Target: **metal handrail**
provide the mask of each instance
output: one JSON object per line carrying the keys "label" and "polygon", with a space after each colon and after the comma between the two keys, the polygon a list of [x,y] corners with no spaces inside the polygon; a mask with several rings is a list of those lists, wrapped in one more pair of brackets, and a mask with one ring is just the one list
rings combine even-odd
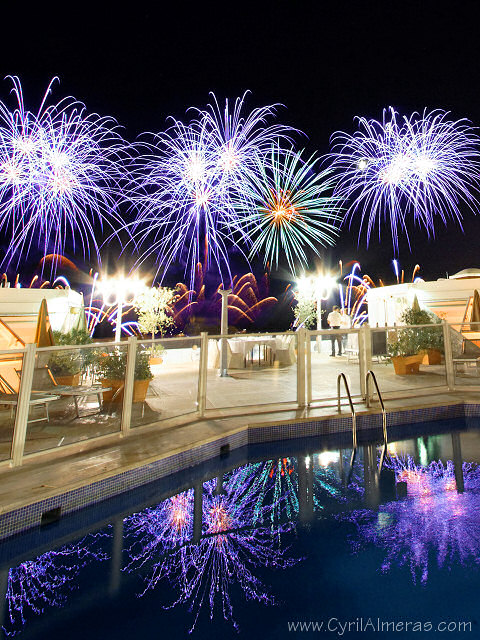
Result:
{"label": "metal handrail", "polygon": [[369,387],[370,379],[373,380],[378,397],[381,408],[382,414],[383,442],[383,449],[380,460],[379,467],[379,472],[382,469],[385,455],[388,444],[387,423],[385,406],[383,400],[378,384],[375,374],[372,370],[368,370],[365,377],[366,399],[366,405],[368,409],[370,406],[370,398]]}
{"label": "metal handrail", "polygon": [[341,381],[343,378],[344,386],[346,391],[349,404],[352,415],[352,428],[353,450],[355,451],[357,447],[356,417],[356,414],[351,395],[347,379],[343,372],[338,375],[337,380],[337,407],[339,414],[341,411],[341,402],[340,393]]}

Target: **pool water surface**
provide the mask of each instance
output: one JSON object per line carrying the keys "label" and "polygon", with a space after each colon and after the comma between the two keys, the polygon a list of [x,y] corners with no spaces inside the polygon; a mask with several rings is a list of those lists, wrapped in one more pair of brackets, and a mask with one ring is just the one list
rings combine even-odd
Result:
{"label": "pool water surface", "polygon": [[478,594],[480,590],[480,431],[473,425],[453,421],[410,426],[408,438],[392,437],[381,475],[377,470],[381,447],[363,435],[352,470],[349,441],[316,439],[250,447],[66,517],[56,524],[5,540],[0,551],[0,584],[4,635],[35,639],[206,638],[221,638],[360,637],[431,637],[444,629],[454,636],[480,636]]}

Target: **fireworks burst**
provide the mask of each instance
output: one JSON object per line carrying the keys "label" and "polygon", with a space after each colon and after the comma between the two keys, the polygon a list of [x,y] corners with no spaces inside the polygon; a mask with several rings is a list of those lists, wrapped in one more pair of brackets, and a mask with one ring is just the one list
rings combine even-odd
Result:
{"label": "fireworks burst", "polygon": [[227,100],[223,114],[213,93],[213,102],[203,111],[197,109],[197,117],[188,124],[175,120],[168,130],[155,136],[152,142],[143,146],[147,153],[142,153],[137,162],[132,190],[132,198],[139,210],[135,226],[135,238],[140,247],[146,246],[139,259],[139,264],[152,255],[156,255],[162,276],[174,261],[184,264],[192,287],[197,263],[202,263],[205,270],[212,263],[218,272],[231,278],[228,255],[234,245],[243,253],[239,245],[250,246],[249,232],[240,223],[241,217],[251,208],[244,182],[256,170],[255,155],[263,156],[274,140],[287,137],[288,126],[267,124],[267,120],[275,114],[275,106],[256,109],[243,116],[245,95],[237,99],[232,112]]}
{"label": "fireworks burst", "polygon": [[[122,158],[126,150],[126,144],[118,133],[118,127],[112,118],[86,113],[86,107],[70,96],[51,106],[46,105],[55,77],[50,83],[37,114],[25,109],[21,85],[18,78],[12,77],[13,89],[17,105],[12,113],[4,102],[0,102],[0,229],[12,237],[4,260],[9,264],[16,256],[18,260],[34,246],[39,246],[45,257],[48,253],[61,254],[68,238],[74,249],[80,244],[84,255],[89,255],[91,246],[99,258],[99,250],[95,235],[95,226],[106,223],[114,230],[121,223],[115,209],[119,192],[118,185],[121,173]],[[54,273],[57,265],[53,261],[51,268]]]}
{"label": "fireworks burst", "polygon": [[367,244],[376,225],[380,236],[381,225],[385,221],[390,224],[394,248],[398,250],[398,237],[403,232],[408,236],[407,225],[410,220],[424,228],[429,235],[434,235],[436,217],[446,224],[449,217],[461,223],[461,204],[465,202],[474,212],[479,207],[475,195],[478,191],[478,173],[480,166],[479,136],[466,120],[451,121],[448,112],[440,110],[413,114],[400,120],[396,111],[392,107],[383,111],[383,121],[358,117],[359,129],[352,135],[338,131],[333,137],[332,168],[336,171],[337,181],[335,193],[347,206],[347,219],[359,214],[362,228],[366,226]]}
{"label": "fireworks burst", "polygon": [[257,170],[252,175],[248,183],[249,197],[254,204],[254,213],[243,220],[244,227],[249,230],[253,241],[250,253],[250,257],[257,253],[264,255],[265,264],[270,263],[278,267],[280,253],[284,253],[291,271],[294,275],[298,268],[308,264],[308,258],[304,248],[309,247],[317,256],[319,246],[332,245],[337,232],[335,224],[339,219],[337,201],[328,193],[334,184],[330,170],[314,173],[316,159],[312,155],[307,161],[303,161],[300,154],[293,151],[286,152],[276,145],[271,148],[268,159],[256,156]]}

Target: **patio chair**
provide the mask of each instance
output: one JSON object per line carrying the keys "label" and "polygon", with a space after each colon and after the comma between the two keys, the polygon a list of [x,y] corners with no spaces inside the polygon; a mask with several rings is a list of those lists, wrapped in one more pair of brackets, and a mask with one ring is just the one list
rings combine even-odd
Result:
{"label": "patio chair", "polygon": [[350,362],[351,360],[355,360],[359,358],[359,351],[358,334],[354,333],[349,333],[347,337],[347,345],[345,349],[345,353],[347,356],[347,362]]}
{"label": "patio chair", "polygon": [[295,353],[295,345],[294,336],[291,335],[289,336],[276,337],[275,359],[281,366],[286,365],[288,366],[294,364],[296,360]]}
{"label": "patio chair", "polygon": [[[6,381],[4,377],[0,375],[0,404],[5,405],[10,407],[10,417],[13,419],[17,409],[18,401],[18,392]],[[29,408],[33,406],[43,406],[45,410],[45,415],[44,417],[27,420],[27,424],[35,422],[45,421],[49,422],[49,403],[60,398],[59,395],[32,392],[29,401]]]}
{"label": "patio chair", "polygon": [[[228,340],[226,341],[227,347],[227,369],[240,369],[245,368],[245,358],[242,352],[233,352]],[[220,341],[215,341],[215,345],[209,344],[209,367],[211,364],[215,368],[220,368],[221,364],[221,360]],[[211,351],[215,355],[211,358],[210,356]]]}
{"label": "patio chair", "polygon": [[[75,405],[76,417],[80,418],[79,409],[79,399],[94,395],[98,398],[99,411],[103,406],[103,393],[112,390],[112,388],[94,384],[89,386],[83,385],[75,386],[59,385],[49,367],[46,365],[34,369],[32,388],[35,392],[54,395],[58,397],[72,397]],[[18,376],[20,377],[22,371],[16,370]]]}

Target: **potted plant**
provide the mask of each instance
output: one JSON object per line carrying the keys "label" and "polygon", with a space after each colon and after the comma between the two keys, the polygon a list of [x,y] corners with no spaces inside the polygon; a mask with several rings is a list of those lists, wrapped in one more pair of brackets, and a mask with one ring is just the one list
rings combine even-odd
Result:
{"label": "potted plant", "polygon": [[440,363],[443,349],[443,332],[438,329],[422,326],[417,328],[411,325],[430,325],[437,324],[432,315],[422,309],[408,309],[402,314],[401,319],[406,324],[406,328],[399,328],[395,335],[395,339],[390,339],[388,343],[388,351],[394,365],[395,373],[399,375],[418,374],[420,364],[435,364]]}
{"label": "potted plant", "polygon": [[441,322],[439,318],[424,310],[417,308],[412,308],[405,311],[402,316],[402,320],[407,325],[437,325],[437,328],[420,328],[416,329],[419,352],[423,354],[423,359],[422,364],[431,365],[441,364],[442,356],[444,349],[443,331],[439,326]]}
{"label": "potted plant", "polygon": [[[125,380],[125,373],[127,361],[127,355],[125,351],[114,350],[100,354],[97,364],[97,371],[102,378],[101,383],[103,388],[111,388],[111,391],[104,392],[104,402],[110,402],[119,403],[123,402],[123,391]],[[133,399],[133,403],[142,402],[145,400],[150,381],[153,377],[149,364],[149,354],[146,350],[137,352],[135,363]]]}
{"label": "potted plant", "polygon": [[395,374],[400,375],[419,374],[419,367],[423,360],[424,354],[419,352],[418,344],[413,329],[398,329],[395,335],[395,339],[389,339],[388,346],[388,351],[394,366]]}
{"label": "potted plant", "polygon": [[[94,356],[92,349],[81,349],[67,350],[53,351],[48,360],[48,365],[55,378],[56,382],[62,385],[77,386],[80,381],[80,375],[89,364],[92,364]],[[88,331],[79,329],[72,329],[69,333],[64,333],[57,331],[53,331],[54,341],[56,346],[71,345],[92,344],[92,340]]]}
{"label": "potted plant", "polygon": [[148,349],[150,357],[149,358],[149,364],[154,365],[163,364],[163,355],[166,349],[160,344],[155,344]]}

